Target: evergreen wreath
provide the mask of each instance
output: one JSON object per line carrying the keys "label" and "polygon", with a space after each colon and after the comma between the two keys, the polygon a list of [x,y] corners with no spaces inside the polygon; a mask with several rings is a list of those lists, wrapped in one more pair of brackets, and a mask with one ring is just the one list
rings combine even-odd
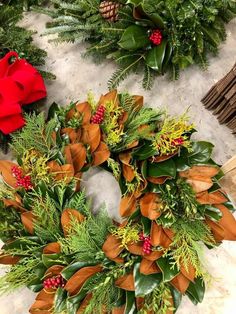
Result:
{"label": "evergreen wreath", "polygon": [[144,72],[143,85],[144,89],[151,89],[155,76],[170,72],[172,79],[177,79],[181,70],[193,64],[197,64],[206,70],[207,65],[207,57],[209,53],[217,55],[219,44],[226,39],[225,24],[235,17],[236,9],[236,3],[232,0],[194,0],[170,0],[166,1],[156,0],[115,0],[111,1],[89,0],[73,0],[69,1],[57,0],[51,0],[51,4],[55,4],[55,9],[35,9],[47,14],[53,18],[52,22],[47,24],[48,29],[46,34],[58,34],[58,38],[54,42],[59,43],[64,41],[71,42],[85,41],[90,43],[86,54],[94,56],[96,60],[106,58],[115,60],[119,67],[112,76],[108,84],[110,89],[116,88],[131,72]]}
{"label": "evergreen wreath", "polygon": [[[212,143],[191,140],[191,135],[195,130],[185,114],[179,117],[169,117],[165,113],[143,106],[143,97],[119,94],[114,90],[100,98],[98,103],[90,93],[86,102],[71,104],[64,109],[53,103],[46,122],[43,114],[26,116],[28,122],[22,132],[14,134],[12,146],[17,162],[0,161],[0,170],[3,180],[0,191],[0,237],[5,243],[0,254],[0,263],[12,265],[9,271],[0,280],[0,292],[5,293],[26,285],[38,294],[35,302],[29,310],[31,314],[62,313],[66,314],[91,313],[130,313],[175,313],[181,301],[182,295],[187,295],[195,305],[203,300],[205,289],[205,282],[209,280],[209,275],[203,265],[201,252],[204,245],[211,249],[219,245],[224,240],[236,240],[236,221],[232,214],[233,208],[227,196],[220,188],[218,180],[223,174],[211,158],[213,147]],[[82,174],[93,166],[99,166],[112,173],[119,183],[122,194],[119,213],[123,219],[122,223],[113,222],[103,209],[95,216],[91,210],[91,203],[86,200],[85,191],[80,189]]]}

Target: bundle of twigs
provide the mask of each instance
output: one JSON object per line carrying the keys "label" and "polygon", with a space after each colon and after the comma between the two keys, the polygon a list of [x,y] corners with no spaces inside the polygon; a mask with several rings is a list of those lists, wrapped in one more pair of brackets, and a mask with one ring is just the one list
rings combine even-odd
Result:
{"label": "bundle of twigs", "polygon": [[219,119],[220,124],[226,124],[233,132],[233,134],[236,134],[236,62],[231,70],[227,75],[214,85],[202,100],[202,102],[207,109],[212,110],[214,115],[217,115],[218,121]]}
{"label": "bundle of twigs", "polygon": [[220,184],[225,191],[230,197],[232,201],[236,204],[236,155],[233,157],[224,164],[221,169],[224,173],[224,175],[220,180]]}

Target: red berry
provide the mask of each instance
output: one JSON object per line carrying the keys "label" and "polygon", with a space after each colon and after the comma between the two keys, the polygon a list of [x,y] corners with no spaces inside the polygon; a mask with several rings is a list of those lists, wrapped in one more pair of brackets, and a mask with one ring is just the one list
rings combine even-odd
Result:
{"label": "red berry", "polygon": [[160,45],[162,41],[162,34],[160,30],[158,29],[154,30],[153,30],[149,38],[151,42],[155,45]]}

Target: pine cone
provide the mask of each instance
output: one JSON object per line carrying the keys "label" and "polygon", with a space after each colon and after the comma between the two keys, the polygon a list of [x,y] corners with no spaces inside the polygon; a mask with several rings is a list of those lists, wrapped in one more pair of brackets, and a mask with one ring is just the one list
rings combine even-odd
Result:
{"label": "pine cone", "polygon": [[121,6],[121,4],[114,1],[102,1],[100,4],[99,11],[103,18],[111,22],[116,22],[118,19],[118,13],[119,9]]}

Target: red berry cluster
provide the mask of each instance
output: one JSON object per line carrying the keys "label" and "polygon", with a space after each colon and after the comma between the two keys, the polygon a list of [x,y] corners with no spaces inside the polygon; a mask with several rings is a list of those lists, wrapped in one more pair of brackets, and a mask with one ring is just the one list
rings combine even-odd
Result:
{"label": "red berry cluster", "polygon": [[144,241],[143,246],[143,252],[146,254],[151,254],[152,250],[151,240],[150,236],[144,236],[143,232],[142,232],[139,237],[140,237],[140,240],[143,241]]}
{"label": "red berry cluster", "polygon": [[93,115],[91,119],[91,123],[96,124],[101,124],[103,121],[104,120],[105,108],[103,105],[100,105],[97,110],[95,114]]}
{"label": "red berry cluster", "polygon": [[149,38],[155,46],[156,45],[160,45],[162,41],[163,36],[162,35],[161,31],[158,29],[154,30],[153,30]]}
{"label": "red berry cluster", "polygon": [[22,187],[26,189],[27,190],[32,189],[33,187],[31,180],[31,177],[28,175],[24,176],[21,168],[16,166],[13,166],[11,170],[13,175],[17,180],[16,185],[16,187]]}
{"label": "red berry cluster", "polygon": [[45,279],[43,283],[44,289],[56,289],[60,287],[64,288],[63,287],[65,286],[65,282],[64,278],[60,275],[52,277],[51,278]]}
{"label": "red berry cluster", "polygon": [[172,144],[176,146],[180,146],[184,144],[184,139],[180,137],[181,138],[177,138],[173,140]]}

